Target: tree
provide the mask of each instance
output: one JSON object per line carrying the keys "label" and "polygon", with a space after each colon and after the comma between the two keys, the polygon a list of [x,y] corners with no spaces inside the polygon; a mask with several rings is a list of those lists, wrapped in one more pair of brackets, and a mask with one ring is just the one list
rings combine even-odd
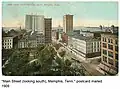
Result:
{"label": "tree", "polygon": [[2,37],[7,36],[7,34],[3,29],[2,32]]}
{"label": "tree", "polygon": [[[21,75],[28,76],[61,76],[78,75],[82,75],[81,70],[77,68],[74,68],[70,65],[72,65],[72,62],[70,60],[66,59],[64,59],[64,56],[62,59],[58,57],[56,52],[52,46],[48,45],[40,45],[31,53],[35,53],[33,54],[37,56],[31,60],[29,60],[29,50],[27,49],[15,50],[9,58],[7,62],[5,64],[3,68],[3,74],[5,75],[9,75],[18,76],[16,75],[23,76]],[[65,54],[66,53],[62,53],[63,57]]]}
{"label": "tree", "polygon": [[12,54],[9,58],[4,65],[3,70],[3,74],[6,75],[15,75],[13,76],[18,75],[23,75],[22,72],[23,70],[22,69],[25,64],[26,66],[26,64],[28,61],[28,57],[29,55],[27,51],[23,50],[17,50],[12,53]]}
{"label": "tree", "polygon": [[111,29],[114,30],[115,26],[113,25],[111,25]]}
{"label": "tree", "polygon": [[103,26],[102,28],[102,25],[99,26],[102,31]]}
{"label": "tree", "polygon": [[63,56],[64,58],[66,51],[61,51],[63,52],[59,52],[59,54],[62,58]]}

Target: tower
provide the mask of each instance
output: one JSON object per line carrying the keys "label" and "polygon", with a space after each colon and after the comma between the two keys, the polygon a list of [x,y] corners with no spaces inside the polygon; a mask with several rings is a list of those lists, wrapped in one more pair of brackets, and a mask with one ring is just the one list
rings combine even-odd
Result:
{"label": "tower", "polygon": [[45,43],[51,43],[52,41],[52,35],[51,37],[52,31],[52,18],[44,18],[45,31]]}
{"label": "tower", "polygon": [[69,15],[64,15],[63,18],[63,29],[65,33],[71,32],[73,29],[73,15],[71,15],[67,14]]}

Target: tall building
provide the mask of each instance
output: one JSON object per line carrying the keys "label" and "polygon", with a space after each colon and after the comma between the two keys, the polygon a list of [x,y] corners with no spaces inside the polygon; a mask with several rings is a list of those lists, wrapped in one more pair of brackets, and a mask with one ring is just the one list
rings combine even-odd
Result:
{"label": "tall building", "polygon": [[112,74],[117,74],[118,70],[118,35],[116,34],[108,33],[104,33],[102,34],[101,35],[101,62],[99,66],[101,70],[102,69],[106,75],[106,73],[109,74],[107,73]]}
{"label": "tall building", "polygon": [[32,15],[26,15],[25,20],[25,29],[28,31],[32,31]]}
{"label": "tall building", "polygon": [[37,31],[39,33],[43,33],[44,35],[44,16],[42,15],[26,15],[25,22],[25,29],[28,31]]}
{"label": "tall building", "polygon": [[44,22],[45,30],[45,43],[51,43],[52,42],[52,38],[51,33],[52,35],[52,18],[44,18]]}
{"label": "tall building", "polygon": [[67,14],[69,15],[64,15],[63,18],[63,29],[65,33],[71,32],[73,29],[73,15],[71,15]]}

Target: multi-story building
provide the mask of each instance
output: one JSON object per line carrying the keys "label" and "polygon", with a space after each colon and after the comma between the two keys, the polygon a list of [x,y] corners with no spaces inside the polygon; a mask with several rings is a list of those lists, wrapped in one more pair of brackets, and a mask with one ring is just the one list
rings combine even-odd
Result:
{"label": "multi-story building", "polygon": [[52,42],[56,42],[56,30],[52,30]]}
{"label": "multi-story building", "polygon": [[63,44],[64,42],[67,46],[68,42],[68,35],[67,34],[63,32],[61,35],[62,40]]}
{"label": "multi-story building", "polygon": [[37,46],[40,44],[44,44],[45,42],[45,36],[42,34],[37,34],[36,37],[37,42]]}
{"label": "multi-story building", "polygon": [[51,37],[52,33],[52,18],[45,18],[44,20],[45,32],[45,43],[51,43],[52,41],[52,35]]}
{"label": "multi-story building", "polygon": [[12,55],[10,54],[14,51],[12,50],[18,48],[17,43],[18,45],[18,36],[11,36],[6,33],[7,34],[2,34],[2,65],[7,61],[5,60],[9,60],[7,59]]}
{"label": "multi-story building", "polygon": [[43,34],[39,34],[35,32],[32,32],[26,35],[21,39],[18,41],[18,48],[32,48],[36,47],[41,44],[44,44],[45,42],[45,38]]}
{"label": "multi-story building", "polygon": [[99,66],[104,72],[104,73],[117,74],[118,70],[118,35],[117,34],[109,33],[102,33],[101,36],[101,62]]}
{"label": "multi-story building", "polygon": [[65,33],[68,33],[72,31],[73,29],[73,15],[71,15],[67,14],[69,15],[64,15],[63,18],[63,29]]}
{"label": "multi-story building", "polygon": [[2,37],[2,48],[4,49],[8,49],[17,48],[18,38],[18,36],[4,36],[6,37]]}
{"label": "multi-story building", "polygon": [[33,48],[37,47],[37,42],[36,38],[32,37],[31,36],[28,40],[28,46],[29,48]]}
{"label": "multi-story building", "polygon": [[44,16],[42,15],[26,15],[25,24],[25,29],[28,31],[37,31],[39,33],[43,33],[44,35]]}
{"label": "multi-story building", "polygon": [[23,38],[19,40],[18,43],[18,48],[28,48],[28,39]]}
{"label": "multi-story building", "polygon": [[59,25],[58,27],[52,29],[52,41],[61,41],[62,40],[61,36],[63,32],[63,28]]}
{"label": "multi-story building", "polygon": [[72,52],[77,56],[81,59],[79,60],[83,60],[90,61],[96,59],[96,60],[101,58],[100,53],[100,40],[101,39],[92,37],[90,38],[91,37],[87,37],[80,35],[70,35],[72,36],[68,36],[68,47],[71,48]]}

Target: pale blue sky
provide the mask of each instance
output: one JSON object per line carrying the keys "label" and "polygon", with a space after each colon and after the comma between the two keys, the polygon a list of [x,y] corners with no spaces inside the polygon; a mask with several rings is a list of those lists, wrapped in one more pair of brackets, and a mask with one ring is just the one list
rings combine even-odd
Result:
{"label": "pale blue sky", "polygon": [[[118,23],[118,3],[116,2],[4,2],[2,3],[3,5],[2,9],[3,11],[2,17],[3,19],[3,25],[8,26],[16,25],[17,26],[19,24],[24,25],[24,21],[26,13],[27,14],[31,14],[31,13],[43,15],[46,17],[52,17],[53,21],[53,26],[58,26],[59,24],[62,25],[63,15],[68,14],[73,14],[74,16],[74,24],[75,26],[82,25],[88,26],[86,25],[98,25],[98,27],[100,23],[104,25],[110,24],[114,24],[117,25]],[[35,4],[35,6],[29,5],[22,5],[25,4],[30,4],[33,3]],[[52,4],[53,6],[46,6],[43,4]],[[57,6],[53,5],[55,4],[59,5]],[[8,5],[8,4],[12,4],[13,5]],[[16,7],[15,4],[18,4]],[[39,6],[36,5],[39,4]]]}

